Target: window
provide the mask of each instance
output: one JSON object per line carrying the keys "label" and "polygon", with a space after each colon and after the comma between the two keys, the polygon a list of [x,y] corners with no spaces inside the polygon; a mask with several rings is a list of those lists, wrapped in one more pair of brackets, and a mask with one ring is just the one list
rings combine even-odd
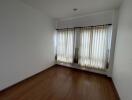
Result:
{"label": "window", "polygon": [[72,29],[65,29],[63,30],[58,30],[57,37],[57,47],[56,45],[57,49],[57,61],[71,63],[73,62],[73,47],[74,43],[73,45],[74,35],[74,30]]}
{"label": "window", "polygon": [[95,68],[103,69],[107,66],[109,58],[110,49],[111,37],[111,27],[106,25],[106,26],[89,27],[81,29],[80,36],[80,43],[79,60],[79,64],[81,64],[83,66]]}
{"label": "window", "polygon": [[111,41],[112,29],[112,25],[102,25],[100,26],[89,27],[77,28],[65,29],[61,29],[57,31],[57,61],[65,62],[69,63],[73,63],[73,58],[74,59],[76,63],[80,64],[82,66],[94,68],[99,69],[105,69],[109,62],[110,52]]}

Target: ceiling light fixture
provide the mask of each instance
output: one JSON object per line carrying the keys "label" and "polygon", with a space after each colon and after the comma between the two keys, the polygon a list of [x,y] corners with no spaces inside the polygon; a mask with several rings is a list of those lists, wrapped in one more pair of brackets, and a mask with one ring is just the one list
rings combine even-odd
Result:
{"label": "ceiling light fixture", "polygon": [[73,8],[74,13],[75,12],[79,10],[77,8]]}

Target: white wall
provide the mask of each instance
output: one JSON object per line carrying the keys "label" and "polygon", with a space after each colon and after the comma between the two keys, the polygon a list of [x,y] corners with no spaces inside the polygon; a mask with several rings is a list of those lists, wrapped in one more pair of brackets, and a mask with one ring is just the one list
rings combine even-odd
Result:
{"label": "white wall", "polygon": [[119,9],[117,9],[113,11],[112,25],[113,26],[112,35],[111,45],[110,56],[109,67],[107,71],[107,75],[111,77],[112,77],[113,64],[114,60],[114,58],[115,47],[116,39],[117,31],[118,21]]}
{"label": "white wall", "polygon": [[18,82],[41,71],[54,64],[54,59],[53,36],[53,32],[54,30],[52,24],[51,19],[47,16],[36,10],[31,7],[24,4],[18,0],[0,0],[0,90],[1,90]]}
{"label": "white wall", "polygon": [[108,75],[110,78],[111,76],[113,67],[113,63],[114,53],[115,44],[117,29],[117,23],[118,13],[118,9],[115,9],[111,10],[102,12],[92,13],[87,15],[81,16],[77,16],[69,18],[60,19],[56,20],[55,26],[60,29],[63,28],[71,28],[76,27],[91,26],[99,25],[108,24],[113,24],[112,39],[111,49],[110,56],[110,60],[109,69],[106,71],[96,71],[94,72],[101,73]]}
{"label": "white wall", "polygon": [[116,43],[115,54],[114,64],[113,73],[113,79],[117,89],[120,96],[121,100],[132,100],[132,0],[124,0],[123,6],[122,4],[119,15],[119,17],[118,30]]}
{"label": "white wall", "polygon": [[63,19],[58,19],[58,21],[56,23],[56,28],[67,28],[71,27],[69,28],[74,27],[79,27],[88,26],[97,25],[108,24],[112,24],[113,12],[113,10],[109,11],[107,11],[95,13],[93,13],[86,15],[72,17]]}

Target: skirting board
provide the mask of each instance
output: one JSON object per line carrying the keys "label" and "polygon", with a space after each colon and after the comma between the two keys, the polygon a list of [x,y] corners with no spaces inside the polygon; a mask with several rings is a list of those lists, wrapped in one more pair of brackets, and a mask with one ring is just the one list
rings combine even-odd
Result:
{"label": "skirting board", "polygon": [[121,100],[118,92],[115,84],[114,85],[114,81],[111,77],[110,79],[112,80],[112,85],[114,86],[112,86],[118,98],[118,100]]}
{"label": "skirting board", "polygon": [[[55,65],[55,63],[51,63],[53,64],[50,64],[46,67],[45,67],[42,69],[36,72],[35,72],[31,75],[30,75],[23,79],[13,83],[13,84],[10,85],[2,88],[1,87],[0,92],[5,90],[11,87],[13,87],[13,86],[22,82],[25,80],[26,80],[42,72]],[[44,66],[43,64],[42,66]]]}
{"label": "skirting board", "polygon": [[[86,71],[95,73],[105,75],[107,76],[107,71],[104,71],[92,69],[85,68],[81,68],[80,65],[76,64],[68,64],[64,63],[56,62],[56,64],[61,65],[67,67],[78,69]],[[108,75],[108,77],[109,77],[109,76]]]}
{"label": "skirting board", "polygon": [[[44,70],[39,72],[39,73],[36,74],[31,76],[31,77],[26,78],[26,79],[19,82],[13,85],[8,87],[1,91],[2,92],[3,92],[11,88],[15,87],[15,86],[24,82],[31,79],[36,76],[42,73],[47,70],[49,70],[47,69],[55,66],[59,64],[54,64],[56,65],[53,65],[49,67],[48,67]],[[115,93],[118,98],[117,100],[120,100],[120,98],[117,91],[113,81],[112,78],[110,78],[105,75],[106,77],[110,79],[110,81],[112,81],[111,85],[112,83],[112,88],[114,92],[115,90]],[[59,65],[60,66],[66,67],[67,66]],[[81,69],[77,69],[75,70],[79,70]],[[89,72],[92,73],[94,72]],[[71,68],[70,66],[69,68]],[[98,74],[97,72],[96,74]],[[74,67],[74,69],[75,69],[75,68]],[[83,71],[83,70],[82,69],[82,71]],[[103,76],[104,76],[104,75],[103,74]]]}
{"label": "skirting board", "polygon": [[112,82],[112,88],[115,92],[117,97],[118,97],[118,100],[120,100],[120,97],[115,85],[113,80],[112,77],[107,76],[107,74],[96,72],[98,71],[91,71],[87,69],[82,69],[71,65],[59,63],[55,64],[60,66],[72,68],[84,71],[89,71],[87,72],[98,74],[103,75],[110,79]]}

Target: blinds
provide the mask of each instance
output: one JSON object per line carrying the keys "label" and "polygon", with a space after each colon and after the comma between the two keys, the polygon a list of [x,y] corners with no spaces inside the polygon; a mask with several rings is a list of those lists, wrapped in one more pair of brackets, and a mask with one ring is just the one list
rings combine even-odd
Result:
{"label": "blinds", "polygon": [[66,29],[62,30],[58,30],[57,36],[56,40],[57,38],[56,42],[57,40],[57,61],[65,62],[70,63],[74,62],[73,61],[73,46],[74,34],[74,30],[72,29]]}
{"label": "blinds", "polygon": [[73,59],[79,59],[75,61],[79,64],[82,66],[99,69],[105,69],[107,64],[108,64],[109,60],[110,52],[111,43],[112,27],[111,25],[101,25],[103,26],[87,27],[74,29],[74,28],[69,29],[65,29],[57,30],[56,46],[57,54],[57,61],[59,61],[69,63],[73,63]]}

